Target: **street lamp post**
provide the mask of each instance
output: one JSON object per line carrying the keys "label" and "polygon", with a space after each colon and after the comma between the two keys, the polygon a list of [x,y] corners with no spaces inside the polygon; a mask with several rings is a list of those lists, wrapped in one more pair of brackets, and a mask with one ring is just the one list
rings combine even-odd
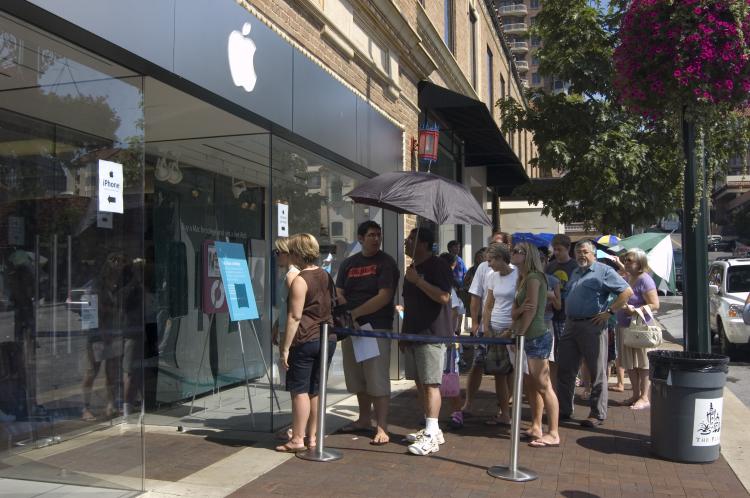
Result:
{"label": "street lamp post", "polygon": [[[707,208],[706,195],[702,195],[700,199],[696,199],[696,188],[699,181],[704,182],[705,189],[705,165],[700,169],[703,173],[699,179],[695,150],[696,128],[694,117],[683,107],[682,116],[683,146],[686,159],[686,164],[684,188],[683,231],[684,254],[683,275],[684,282],[683,305],[683,326],[686,351],[706,353],[710,352],[710,337],[708,313],[707,250],[707,239],[706,214]],[[693,220],[694,207],[700,202],[697,220]]]}

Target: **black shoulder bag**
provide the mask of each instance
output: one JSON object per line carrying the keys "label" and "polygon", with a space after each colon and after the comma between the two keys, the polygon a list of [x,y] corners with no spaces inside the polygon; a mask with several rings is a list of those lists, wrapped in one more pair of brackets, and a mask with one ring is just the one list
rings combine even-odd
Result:
{"label": "black shoulder bag", "polygon": [[[339,328],[354,329],[354,321],[349,310],[348,310],[344,304],[338,304],[338,300],[333,278],[328,273],[329,286],[329,290],[331,298],[332,315],[334,328]],[[336,333],[337,341],[340,341],[349,336]]]}

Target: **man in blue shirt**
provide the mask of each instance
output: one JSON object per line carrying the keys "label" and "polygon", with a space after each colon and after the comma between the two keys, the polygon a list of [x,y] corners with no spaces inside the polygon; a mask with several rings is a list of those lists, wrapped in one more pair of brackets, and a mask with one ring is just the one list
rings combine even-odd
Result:
{"label": "man in blue shirt", "polygon": [[456,256],[457,258],[457,265],[453,268],[454,286],[457,291],[462,288],[464,279],[467,269],[463,260],[460,255],[461,249],[461,243],[457,240],[453,240],[448,243],[447,248],[448,252]]}
{"label": "man in blue shirt", "polygon": [[[566,323],[559,346],[557,395],[560,403],[560,419],[570,419],[573,412],[573,400],[576,376],[582,357],[590,371],[592,384],[589,416],[580,423],[586,428],[601,425],[606,418],[608,398],[607,383],[607,322],[616,311],[625,305],[632,292],[627,282],[610,267],[596,261],[596,249],[591,241],[585,240],[576,243],[575,254],[578,268],[574,271],[568,284],[565,308],[566,312]],[[607,307],[608,296],[616,293],[616,299]]]}

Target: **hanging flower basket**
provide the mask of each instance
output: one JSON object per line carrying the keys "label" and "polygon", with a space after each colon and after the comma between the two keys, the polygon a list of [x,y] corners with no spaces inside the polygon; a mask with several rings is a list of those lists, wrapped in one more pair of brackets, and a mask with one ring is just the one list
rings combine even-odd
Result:
{"label": "hanging flower basket", "polygon": [[614,52],[615,85],[622,103],[632,111],[650,118],[659,118],[667,111],[679,109],[686,105],[695,108],[707,105],[726,104],[733,108],[747,106],[750,93],[750,51],[748,47],[750,36],[750,0],[633,0],[623,19],[620,33],[621,43]]}

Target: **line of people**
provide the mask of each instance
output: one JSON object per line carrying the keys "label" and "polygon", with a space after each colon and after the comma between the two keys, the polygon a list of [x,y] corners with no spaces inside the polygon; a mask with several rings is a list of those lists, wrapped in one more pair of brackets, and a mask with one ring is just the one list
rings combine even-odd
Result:
{"label": "line of people", "polygon": [[[648,273],[646,254],[637,250],[625,254],[625,265],[618,268],[627,281],[612,266],[596,261],[596,247],[589,241],[580,241],[575,248],[575,260],[569,256],[571,240],[562,234],[552,240],[553,258],[548,262],[547,251],[524,241],[511,246],[508,234],[495,232],[484,254],[477,253],[473,266],[467,269],[457,256],[461,245],[451,241],[448,252],[438,257],[433,253],[434,233],[426,228],[413,229],[404,242],[404,253],[412,260],[403,277],[403,333],[450,337],[461,333],[460,317],[464,307],[458,293],[469,303],[472,335],[526,336],[523,365],[513,365],[512,347],[475,347],[463,403],[457,397],[452,400],[451,428],[459,429],[471,410],[484,373],[495,377],[498,412],[487,424],[509,426],[510,374],[513,368],[523,368],[525,392],[532,414],[531,425],[522,433],[532,447],[547,447],[560,445],[559,422],[572,418],[575,383],[583,362],[591,379],[590,412],[581,424],[592,428],[604,422],[607,412],[608,324],[615,315],[620,326],[626,326],[637,307],[659,308],[654,283]],[[312,234],[300,234],[276,241],[277,262],[286,269],[283,288],[288,288],[288,301],[282,296],[279,322],[274,326],[274,342],[279,345],[281,364],[286,372],[286,387],[292,396],[292,426],[285,442],[276,451],[295,452],[314,447],[319,380],[319,327],[324,321],[332,325],[332,303],[345,304],[357,326],[393,331],[394,299],[401,275],[394,259],[381,250],[382,232],[379,224],[368,220],[357,228],[361,251],[342,262],[334,283],[329,274],[316,265],[320,249]],[[341,431],[370,435],[373,446],[390,442],[388,430],[390,347],[388,339],[377,339],[378,355],[358,362],[358,338],[347,338],[341,344],[347,390],[358,397],[359,417]],[[399,342],[404,355],[406,379],[415,380],[424,415],[424,428],[407,436],[409,452],[420,456],[437,452],[446,439],[437,422],[442,402],[440,390],[444,372],[454,371],[458,356],[454,345]],[[646,352],[618,344],[623,367],[630,371],[634,395],[627,401],[636,409],[648,406],[648,369]],[[337,346],[333,334],[329,338],[329,361]],[[542,423],[545,410],[549,427],[544,433]]]}

